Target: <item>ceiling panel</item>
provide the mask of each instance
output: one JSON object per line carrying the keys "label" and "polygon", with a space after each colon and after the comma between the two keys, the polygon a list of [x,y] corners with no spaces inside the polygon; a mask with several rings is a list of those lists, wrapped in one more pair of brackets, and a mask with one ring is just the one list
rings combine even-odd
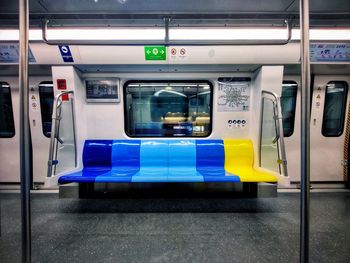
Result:
{"label": "ceiling panel", "polygon": [[[310,13],[345,13],[345,12],[349,13],[350,11],[350,0],[310,0]],[[288,11],[295,12],[299,12],[299,1],[294,1],[293,3],[288,10]]]}
{"label": "ceiling panel", "polygon": [[98,13],[102,12],[107,13],[170,13],[186,13],[203,12],[207,13],[220,12],[243,12],[279,11],[284,10],[293,0],[248,0],[242,1],[234,0],[175,0],[109,0],[77,0],[73,1],[69,0],[52,1],[44,0],[43,3],[49,12],[69,12],[78,13],[93,12]]}
{"label": "ceiling panel", "polygon": [[[90,13],[124,13],[133,14],[142,13],[146,14],[165,13],[171,14],[182,13],[239,13],[246,12],[253,13],[290,12],[298,12],[299,0],[204,0],[113,0],[45,0],[30,0],[30,13],[73,13],[77,14]],[[310,0],[310,12],[332,13],[341,12],[350,12],[350,0]],[[18,1],[14,0],[0,0],[0,14],[13,13],[18,13]]]}
{"label": "ceiling panel", "polygon": [[[0,15],[4,13],[18,13],[18,7],[19,1],[17,0],[0,0]],[[42,1],[32,0],[31,0],[29,1],[30,5],[30,11],[33,12],[40,13],[44,13],[47,11],[44,6],[39,3]]]}
{"label": "ceiling panel", "polygon": [[[189,24],[214,25],[230,25],[241,24],[282,25],[284,18],[294,18],[294,24],[298,24],[298,0],[30,0],[31,26],[40,26],[41,18],[47,18],[51,20],[50,26],[74,26],[80,23],[84,26],[97,25],[103,26],[114,25],[163,25],[162,18],[166,15],[172,16],[173,24],[185,25]],[[310,6],[311,18],[311,25],[335,25],[350,26],[350,0],[311,0]],[[18,25],[18,0],[0,0],[0,27],[13,26]]]}

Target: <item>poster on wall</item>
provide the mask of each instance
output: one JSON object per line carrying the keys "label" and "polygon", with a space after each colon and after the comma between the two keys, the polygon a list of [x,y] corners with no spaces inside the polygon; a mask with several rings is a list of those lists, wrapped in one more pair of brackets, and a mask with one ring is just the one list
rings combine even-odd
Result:
{"label": "poster on wall", "polygon": [[217,102],[218,112],[230,112],[245,111],[249,111],[250,103],[250,82],[244,82],[246,81],[240,82],[234,81],[220,81],[220,78],[218,82]]}

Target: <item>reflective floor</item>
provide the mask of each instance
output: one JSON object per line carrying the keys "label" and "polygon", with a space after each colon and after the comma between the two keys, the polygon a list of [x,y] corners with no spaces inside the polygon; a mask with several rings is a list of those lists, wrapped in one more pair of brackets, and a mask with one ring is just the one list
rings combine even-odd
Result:
{"label": "reflective floor", "polygon": [[[112,199],[58,199],[58,194],[32,194],[32,246],[33,262],[298,262],[299,250],[299,193],[279,193],[278,198],[253,199],[245,198],[234,198],[228,195],[217,196],[213,193],[207,193],[206,196],[184,197],[182,192],[177,196],[165,197],[153,196],[129,196],[125,195]],[[310,256],[311,262],[349,262],[350,254],[350,192],[340,192],[336,193],[311,193],[311,223]],[[1,219],[0,262],[20,262],[21,235],[19,194],[0,194],[1,202]]]}

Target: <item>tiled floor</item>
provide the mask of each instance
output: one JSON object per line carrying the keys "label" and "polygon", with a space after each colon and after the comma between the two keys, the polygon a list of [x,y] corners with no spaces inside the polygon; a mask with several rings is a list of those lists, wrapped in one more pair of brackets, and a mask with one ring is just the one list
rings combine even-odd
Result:
{"label": "tiled floor", "polygon": [[[133,196],[124,196],[112,199],[58,199],[58,194],[32,194],[32,262],[202,262],[298,262],[299,250],[299,193],[280,193],[277,198],[254,199],[225,196],[217,196],[212,192],[202,196],[188,197],[183,193],[171,197]],[[338,193],[311,193],[311,212],[310,262],[350,262],[350,192],[340,192]],[[0,194],[1,206],[0,262],[20,262],[21,234],[20,209],[19,194]]]}

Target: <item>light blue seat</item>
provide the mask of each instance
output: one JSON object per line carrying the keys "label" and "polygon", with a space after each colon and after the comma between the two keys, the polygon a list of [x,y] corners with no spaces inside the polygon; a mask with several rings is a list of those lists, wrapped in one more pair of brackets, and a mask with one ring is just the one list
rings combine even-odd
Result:
{"label": "light blue seat", "polygon": [[169,165],[168,182],[203,182],[204,180],[202,175],[197,171],[196,166],[196,144],[195,140],[169,140]]}
{"label": "light blue seat", "polygon": [[140,148],[140,171],[132,177],[132,182],[167,182],[168,168],[168,153],[169,149],[167,140],[142,140]]}

